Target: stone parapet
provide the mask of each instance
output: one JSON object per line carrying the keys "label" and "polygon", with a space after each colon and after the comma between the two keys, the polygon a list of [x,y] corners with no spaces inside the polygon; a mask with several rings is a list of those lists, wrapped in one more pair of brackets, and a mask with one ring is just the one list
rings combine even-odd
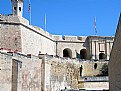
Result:
{"label": "stone parapet", "polygon": [[85,42],[85,41],[87,37],[85,36],[70,36],[64,35],[66,36],[58,35],[53,35],[55,40],[57,41],[61,41],[66,42],[66,41],[75,42]]}
{"label": "stone parapet", "polygon": [[53,36],[46,31],[45,31],[41,28],[34,26],[30,25],[28,20],[22,17],[17,16],[13,15],[0,15],[0,24],[4,24],[4,23],[16,25],[17,23],[17,25],[21,25],[33,31],[34,32],[35,32],[49,39],[54,41],[54,40]]}

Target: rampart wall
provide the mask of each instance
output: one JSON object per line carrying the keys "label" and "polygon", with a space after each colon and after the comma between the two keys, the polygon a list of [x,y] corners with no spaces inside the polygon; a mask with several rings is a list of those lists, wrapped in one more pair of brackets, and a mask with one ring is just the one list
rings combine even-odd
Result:
{"label": "rampart wall", "polygon": [[104,64],[107,64],[108,66],[108,61],[103,60],[95,61],[86,60],[81,62],[80,63],[80,67],[83,67],[81,68],[82,70],[82,75],[81,73],[82,77],[85,76],[97,76],[101,75],[101,69]]}
{"label": "rampart wall", "polygon": [[73,88],[74,89],[78,89],[78,81],[80,76],[79,73],[80,73],[79,68],[80,64],[79,66],[79,61],[70,59],[69,58],[65,59],[66,58],[60,58],[52,56],[48,56],[40,55],[40,57],[44,56],[44,59],[42,60],[45,60],[45,82],[44,80],[45,84],[45,89],[48,91],[50,91],[51,88],[51,91],[57,91],[55,90],[59,91],[61,90]]}
{"label": "rampart wall", "polygon": [[29,91],[31,88],[31,91],[41,91],[41,78],[42,80],[41,75],[41,64],[42,60],[37,57],[33,56],[30,57],[22,54],[14,53],[8,53],[0,52],[0,70],[1,68],[0,73],[1,77],[0,78],[0,87],[1,91]]}

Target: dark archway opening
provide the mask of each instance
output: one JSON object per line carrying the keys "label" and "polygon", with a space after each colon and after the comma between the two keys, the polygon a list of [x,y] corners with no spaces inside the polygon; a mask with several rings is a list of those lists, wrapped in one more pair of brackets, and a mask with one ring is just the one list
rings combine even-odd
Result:
{"label": "dark archway opening", "polygon": [[99,55],[99,59],[105,59],[105,54],[104,53],[100,53]]}
{"label": "dark archway opening", "polygon": [[63,52],[63,57],[67,57],[72,58],[72,51],[71,50],[67,48],[68,49],[64,49]]}
{"label": "dark archway opening", "polygon": [[87,50],[86,49],[82,49],[80,52],[80,59],[87,59]]}
{"label": "dark archway opening", "polygon": [[97,69],[97,63],[94,64],[94,69]]}

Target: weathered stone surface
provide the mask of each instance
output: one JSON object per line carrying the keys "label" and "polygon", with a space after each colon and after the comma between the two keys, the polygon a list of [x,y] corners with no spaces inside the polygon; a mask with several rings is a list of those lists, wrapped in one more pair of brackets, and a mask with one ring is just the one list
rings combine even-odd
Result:
{"label": "weathered stone surface", "polygon": [[120,91],[121,89],[121,82],[120,84],[121,80],[121,63],[120,65],[121,61],[121,14],[120,17],[117,28],[114,42],[113,48],[111,54],[109,65],[109,75],[110,87],[110,91]]}
{"label": "weathered stone surface", "polygon": [[[82,65],[82,77],[85,76],[97,76],[101,75],[101,69],[104,64],[107,64],[108,66],[108,61],[102,61],[104,60],[100,61],[95,61],[97,62],[93,61],[88,60],[80,62],[80,68]],[[95,63],[97,65],[95,69]]]}
{"label": "weathered stone surface", "polygon": [[[49,80],[47,84],[51,86],[49,86],[50,87],[52,88],[51,91],[55,91],[57,90],[58,91],[62,90],[66,88],[68,89],[72,88],[74,89],[78,89],[78,80],[80,76],[80,72],[79,70],[80,66],[78,61],[77,60],[65,59],[58,58],[52,57],[52,58],[48,56],[46,57],[45,66],[46,64],[45,68],[46,66],[45,70],[49,70],[44,72],[47,72],[45,77],[46,79],[48,78]],[[48,91],[49,91],[51,90],[50,89],[47,89],[48,88],[48,86],[46,88],[47,90]]]}
{"label": "weathered stone surface", "polygon": [[[0,77],[0,89],[3,91],[60,91],[63,89],[69,88],[78,89],[79,85],[82,88],[86,86],[89,87],[89,84],[83,83],[79,84],[79,83],[80,76],[94,76],[100,74],[100,69],[104,63],[109,63],[104,60],[109,60],[111,48],[112,48],[113,40],[114,37],[110,36],[109,37],[101,36],[70,36],[52,35],[40,28],[29,24],[29,21],[22,17],[23,7],[23,0],[12,0],[12,6],[13,11],[11,15],[0,15]],[[94,68],[94,66],[96,63],[98,67]],[[98,83],[95,83],[98,89]],[[80,71],[80,67],[82,67],[82,71]],[[92,84],[91,82],[92,86],[94,86],[93,82]],[[11,52],[15,52],[16,53],[11,53]],[[96,60],[100,60],[99,62]],[[63,51],[65,50],[66,52]],[[93,61],[88,61],[91,60]]]}
{"label": "weathered stone surface", "polygon": [[0,52],[0,90],[3,91],[11,91],[12,87],[11,88],[12,82],[11,84],[12,80],[12,63],[11,56],[2,54]]}

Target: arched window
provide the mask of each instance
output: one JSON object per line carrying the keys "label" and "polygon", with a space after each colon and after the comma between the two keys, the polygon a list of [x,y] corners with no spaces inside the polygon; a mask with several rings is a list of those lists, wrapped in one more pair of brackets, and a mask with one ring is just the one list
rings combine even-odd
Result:
{"label": "arched window", "polygon": [[63,50],[63,57],[67,57],[72,58],[72,51],[69,49],[67,48]]}
{"label": "arched window", "polygon": [[82,49],[80,52],[80,58],[83,59],[87,59],[87,50],[86,49]]}
{"label": "arched window", "polygon": [[105,59],[105,54],[104,53],[100,53],[99,55],[99,59]]}

